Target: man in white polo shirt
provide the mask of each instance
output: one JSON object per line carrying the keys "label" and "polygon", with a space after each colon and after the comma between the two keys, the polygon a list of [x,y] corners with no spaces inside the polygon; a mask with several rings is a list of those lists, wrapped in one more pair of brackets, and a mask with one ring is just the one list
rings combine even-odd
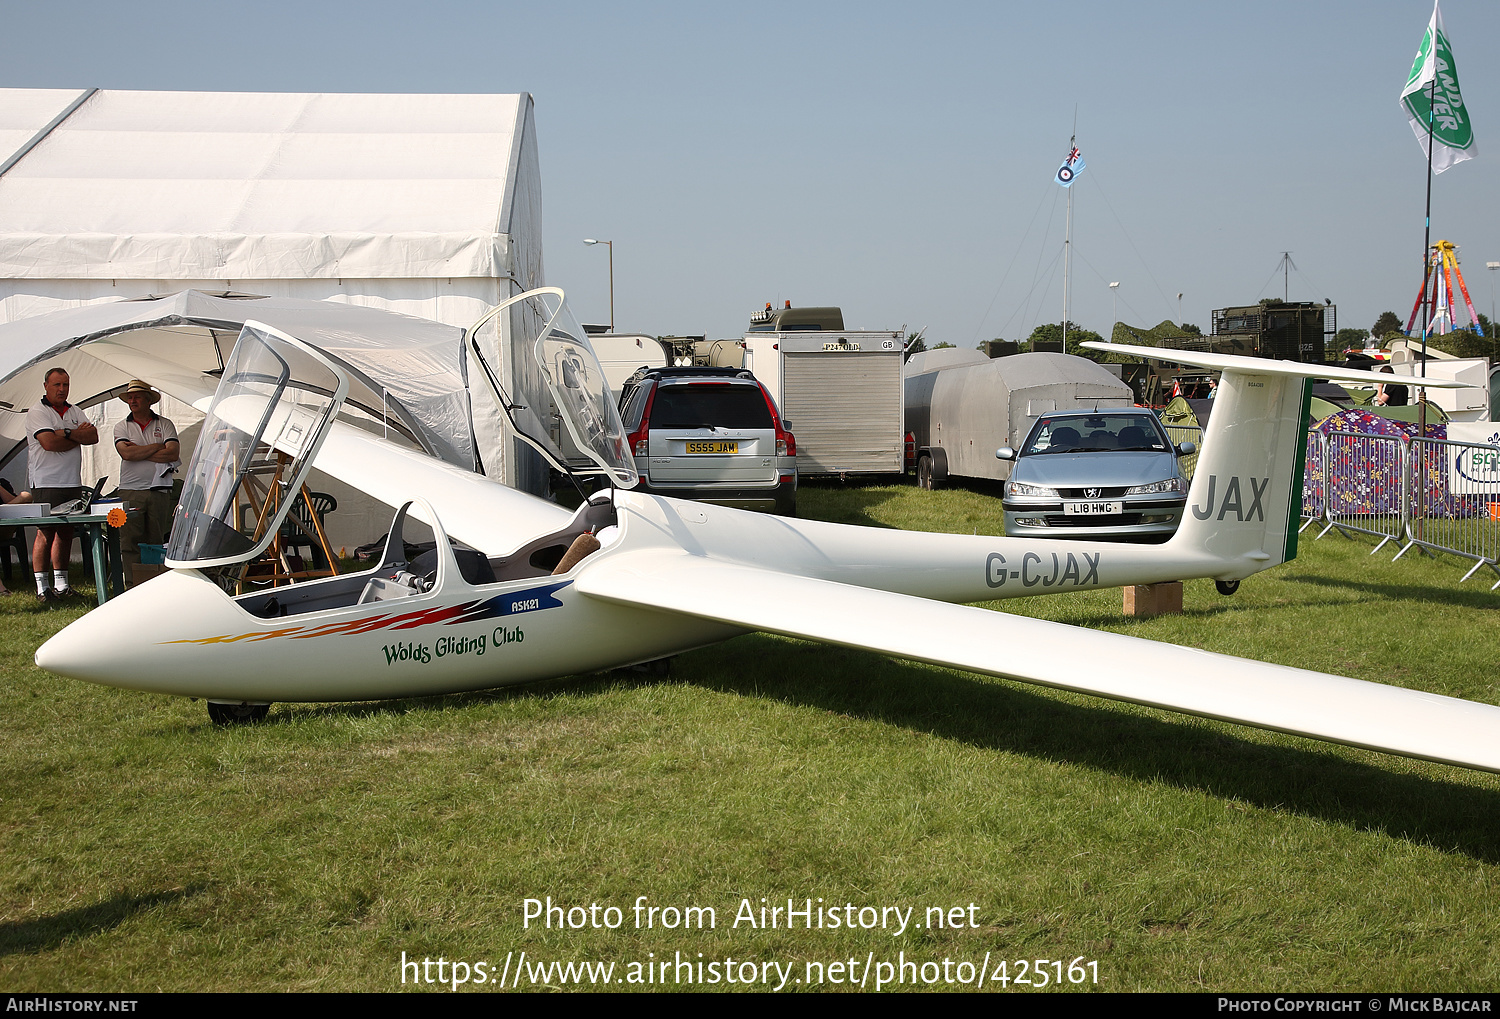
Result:
{"label": "man in white polo shirt", "polygon": [[131,566],[140,562],[139,543],[163,545],[170,530],[173,510],[173,475],[180,459],[178,435],[174,423],[151,410],[161,396],[144,381],[132,380],[120,397],[131,409],[130,415],[114,427],[115,447],[122,460],[119,490],[120,497],[134,510],[121,533],[122,560],[129,576]]}
{"label": "man in white polo shirt", "polygon": [[[45,396],[27,412],[29,482],[36,502],[58,505],[78,499],[82,494],[81,471],[81,446],[98,443],[98,433],[80,409],[68,403],[69,375],[64,369],[55,366],[45,374]],[[33,565],[39,603],[46,604],[72,595],[67,573],[73,538],[73,528],[70,524],[51,527],[38,527],[33,549]],[[49,548],[52,570],[48,572]]]}

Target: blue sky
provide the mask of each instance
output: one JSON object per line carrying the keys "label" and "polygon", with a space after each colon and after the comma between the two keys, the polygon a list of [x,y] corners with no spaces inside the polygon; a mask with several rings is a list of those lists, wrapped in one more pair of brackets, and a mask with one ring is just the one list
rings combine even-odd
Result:
{"label": "blue sky", "polygon": [[[1063,191],[1050,182],[1074,126],[1088,167],[1075,187],[1073,320],[1105,333],[1112,319],[1109,281],[1119,280],[1119,318],[1146,326],[1178,315],[1207,329],[1210,309],[1282,294],[1280,252],[1292,251],[1291,299],[1334,299],[1342,326],[1368,327],[1383,309],[1405,316],[1417,294],[1426,164],[1396,100],[1432,8],[1425,0],[1073,3],[530,4],[488,3],[0,3],[0,85],[16,87],[359,92],[531,92],[535,98],[542,170],[547,280],[566,289],[584,321],[608,320],[606,252],[583,237],[615,240],[616,320],[621,331],[736,335],[765,301],[843,305],[849,326],[927,328],[930,342],[1024,337],[1035,324],[1061,319]],[[1443,13],[1481,154],[1434,179],[1433,236],[1457,242],[1476,305],[1488,315],[1500,252],[1500,72],[1489,59],[1500,36],[1500,5],[1490,0],[1444,0]]]}

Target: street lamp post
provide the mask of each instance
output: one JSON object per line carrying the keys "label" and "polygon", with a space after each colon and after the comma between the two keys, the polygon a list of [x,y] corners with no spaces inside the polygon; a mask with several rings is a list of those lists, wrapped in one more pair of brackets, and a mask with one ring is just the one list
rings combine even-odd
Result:
{"label": "street lamp post", "polygon": [[614,296],[612,240],[601,240],[589,238],[582,242],[588,245],[606,244],[609,250],[609,282],[610,304],[610,333],[614,334]]}
{"label": "street lamp post", "polygon": [[1114,342],[1115,328],[1118,322],[1117,313],[1117,302],[1118,288],[1121,286],[1119,281],[1107,283],[1112,293],[1112,326],[1110,338],[1110,342]]}

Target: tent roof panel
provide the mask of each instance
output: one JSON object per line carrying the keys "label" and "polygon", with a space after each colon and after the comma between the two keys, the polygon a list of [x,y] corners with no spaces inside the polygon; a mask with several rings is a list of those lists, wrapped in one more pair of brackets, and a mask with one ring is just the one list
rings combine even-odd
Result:
{"label": "tent roof panel", "polygon": [[[490,180],[339,180],[336,190],[319,180],[279,180],[275,181],[134,179],[112,181],[109,190],[94,188],[87,179],[69,181],[17,181],[5,190],[0,213],[0,233],[77,234],[177,234],[187,236],[222,233],[261,237],[280,233],[377,235],[400,232],[417,234],[468,233],[492,234],[500,197]],[[493,200],[491,220],[482,231],[464,229],[474,225],[465,210]],[[425,209],[416,204],[424,197],[430,203]]]}
{"label": "tent roof panel", "polygon": [[[294,277],[506,276],[509,239],[498,236],[498,224],[525,160],[515,159],[531,99],[523,95],[390,95],[130,92],[100,90],[93,95],[0,178],[0,276],[159,279],[163,264],[182,263],[168,278],[285,279],[272,270],[290,265]],[[0,89],[0,132],[13,131],[19,138],[2,159],[24,144],[81,93]],[[187,251],[211,234],[238,238],[213,261],[172,255],[173,244]],[[74,250],[67,263],[37,256],[37,247],[67,239]],[[316,261],[295,249],[310,245],[330,256]],[[317,245],[319,236],[348,238],[342,245]],[[394,252],[385,239],[396,234],[404,238]]]}
{"label": "tent roof panel", "polygon": [[[496,131],[498,124],[508,133],[515,120],[523,94],[442,94],[190,92],[104,90],[70,122],[70,130],[122,129],[134,132],[183,131],[224,131],[229,124],[236,130],[272,132],[363,133],[374,131],[438,131],[449,134]],[[77,92],[60,91],[69,101]]]}
{"label": "tent roof panel", "polygon": [[[154,132],[150,149],[134,144],[138,136],[124,131],[70,132],[64,128],[46,140],[46,158],[27,157],[6,174],[5,181],[35,180],[96,186],[99,180],[162,179],[175,181],[264,180],[409,180],[418,181],[474,178],[478,169],[491,171],[484,179],[498,196],[505,182],[493,169],[505,166],[508,140],[492,134],[447,135],[435,133],[354,133],[324,136],[239,132]],[[100,151],[110,152],[107,165],[99,164]],[[434,162],[433,151],[443,152],[445,159]]]}
{"label": "tent roof panel", "polygon": [[479,237],[462,234],[327,235],[290,233],[248,237],[234,234],[180,235],[63,234],[17,233],[0,236],[0,276],[11,274],[35,279],[262,280],[332,278],[488,277],[493,267],[509,264],[509,236],[500,233]]}
{"label": "tent roof panel", "polygon": [[16,89],[0,90],[0,165],[30,140],[80,94],[78,90]]}

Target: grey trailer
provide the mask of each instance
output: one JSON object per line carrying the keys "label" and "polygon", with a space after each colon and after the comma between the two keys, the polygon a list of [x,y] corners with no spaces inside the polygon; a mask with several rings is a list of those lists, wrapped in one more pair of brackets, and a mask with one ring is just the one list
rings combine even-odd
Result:
{"label": "grey trailer", "polygon": [[1039,352],[989,359],[980,352],[946,348],[913,355],[906,365],[904,395],[906,424],[914,439],[919,483],[928,489],[950,476],[1003,480],[1009,476],[1010,463],[996,459],[996,450],[1004,445],[1019,448],[1036,418],[1054,410],[1126,407],[1134,405],[1133,391],[1110,371],[1089,359],[1058,353]]}
{"label": "grey trailer", "polygon": [[839,308],[789,308],[755,314],[744,338],[744,367],[750,369],[771,394],[796,441],[798,472],[803,477],[820,475],[901,474],[905,472],[903,402],[904,331],[845,330]]}

